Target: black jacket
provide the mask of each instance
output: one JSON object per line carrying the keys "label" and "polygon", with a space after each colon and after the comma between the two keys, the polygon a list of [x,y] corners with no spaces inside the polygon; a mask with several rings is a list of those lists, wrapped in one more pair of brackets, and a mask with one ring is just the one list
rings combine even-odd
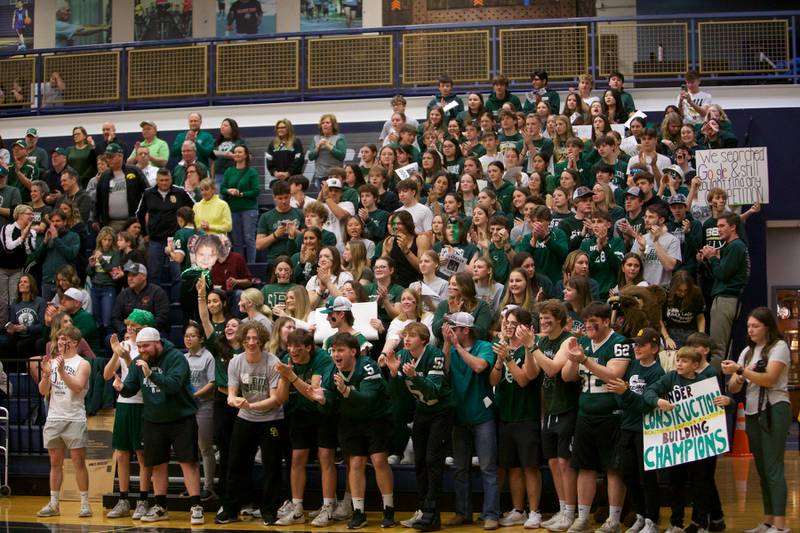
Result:
{"label": "black jacket", "polygon": [[157,187],[151,187],[144,192],[136,215],[144,231],[149,237],[151,241],[166,242],[167,238],[173,236],[178,229],[176,213],[179,208],[185,206],[192,208],[195,203],[185,190],[173,185],[164,197],[159,191]]}
{"label": "black jacket", "polygon": [[[126,178],[126,190],[129,213],[129,217],[134,217],[144,192],[148,188],[148,184],[147,180],[142,173],[136,166],[124,164],[122,170]],[[109,225],[109,206],[110,184],[113,177],[113,171],[108,169],[101,175],[97,184],[95,210],[95,220],[101,227]]]}
{"label": "black jacket", "polygon": [[266,149],[267,166],[270,174],[274,175],[275,172],[289,172],[290,175],[302,174],[305,161],[302,142],[296,137],[292,147],[283,146],[276,149],[271,141]]}
{"label": "black jacket", "polygon": [[148,283],[138,295],[128,287],[120,292],[115,301],[112,316],[112,326],[117,334],[124,334],[126,327],[124,321],[134,309],[141,309],[149,311],[155,316],[156,328],[163,332],[169,332],[169,313],[170,301],[165,291],[156,284]]}

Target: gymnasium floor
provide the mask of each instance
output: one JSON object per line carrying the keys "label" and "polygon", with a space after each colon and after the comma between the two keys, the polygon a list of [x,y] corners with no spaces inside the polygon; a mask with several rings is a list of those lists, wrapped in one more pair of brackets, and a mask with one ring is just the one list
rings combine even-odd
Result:
{"label": "gymnasium floor", "polygon": [[[127,519],[111,520],[105,518],[99,502],[93,502],[94,517],[87,519],[77,518],[78,502],[61,502],[61,517],[46,519],[37,519],[34,513],[48,501],[46,497],[13,496],[9,498],[0,498],[0,533],[55,532],[59,533],[144,532],[191,530],[241,531],[273,529],[281,531],[322,531],[309,525],[303,526],[265,528],[258,522],[239,522],[221,526],[213,524],[213,514],[206,513],[206,525],[189,527],[187,513],[171,513],[171,520],[141,527]],[[752,460],[724,457],[718,462],[717,481],[726,515],[727,531],[738,532],[755,526],[760,520],[762,512],[758,477]],[[796,532],[800,533],[800,454],[796,451],[788,451],[786,455],[786,475],[789,492],[787,506],[787,524]],[[370,526],[363,531],[375,533],[381,531],[378,525],[380,518],[377,513],[369,513]],[[668,525],[668,508],[661,508],[661,529]],[[481,530],[479,526],[451,528],[454,533]],[[343,523],[338,523],[325,531],[348,531]],[[406,519],[410,513],[398,513],[398,520]],[[522,526],[503,529],[523,531]],[[404,529],[399,525],[394,529]]]}

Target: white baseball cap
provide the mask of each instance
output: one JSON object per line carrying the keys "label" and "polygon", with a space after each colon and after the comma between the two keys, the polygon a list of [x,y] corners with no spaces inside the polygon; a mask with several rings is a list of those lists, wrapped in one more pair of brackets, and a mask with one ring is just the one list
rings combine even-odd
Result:
{"label": "white baseball cap", "polygon": [[64,297],[67,297],[77,301],[83,303],[84,296],[82,292],[78,289],[73,287],[69,287],[64,293]]}
{"label": "white baseball cap", "polygon": [[161,341],[161,336],[158,330],[154,328],[150,327],[145,327],[137,333],[136,343],[145,342]]}
{"label": "white baseball cap", "polygon": [[457,312],[447,316],[447,321],[451,326],[474,328],[474,318],[471,314],[464,312]]}

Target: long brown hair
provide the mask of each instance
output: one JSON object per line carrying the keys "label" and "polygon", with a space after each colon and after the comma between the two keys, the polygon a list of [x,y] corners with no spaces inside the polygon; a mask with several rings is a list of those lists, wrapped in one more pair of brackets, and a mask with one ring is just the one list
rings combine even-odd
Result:
{"label": "long brown hair", "polygon": [[[703,300],[702,292],[699,287],[695,284],[693,277],[684,269],[674,273],[670,285],[667,297],[667,305],[674,305],[680,302],[681,311],[687,311],[694,307],[697,302],[701,303],[700,308],[702,308]],[[677,289],[685,284],[687,289],[685,296],[681,300],[677,295]]]}

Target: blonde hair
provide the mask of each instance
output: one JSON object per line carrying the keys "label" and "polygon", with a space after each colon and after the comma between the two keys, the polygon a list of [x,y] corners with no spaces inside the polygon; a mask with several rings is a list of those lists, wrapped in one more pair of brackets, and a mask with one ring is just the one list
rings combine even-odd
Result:
{"label": "blonde hair", "polygon": [[353,278],[357,283],[361,279],[365,271],[369,266],[369,260],[367,257],[367,250],[363,241],[356,239],[354,239],[347,242],[345,245],[350,247],[350,252],[351,258],[349,262],[345,267],[345,271],[349,271]]}
{"label": "blonde hair", "polygon": [[294,312],[286,311],[287,315],[300,320],[306,321],[311,311],[311,306],[307,291],[304,286],[296,285],[287,290],[287,296],[290,292],[295,298],[295,308]]}
{"label": "blonde hair", "polygon": [[415,300],[416,304],[414,310],[414,316],[407,316],[404,310],[401,310],[397,318],[400,320],[418,320],[422,317],[423,313],[422,300],[420,292],[414,289],[407,288],[402,291],[400,299],[402,299],[402,295],[408,294],[412,296]]}
{"label": "blonde hair", "polygon": [[97,235],[96,240],[96,251],[103,251],[101,247],[101,242],[105,237],[110,236],[112,239],[111,249],[112,251],[116,249],[116,231],[111,227],[107,226],[100,229]]}
{"label": "blonde hair", "polygon": [[[284,118],[277,121],[275,125],[276,135],[272,143],[274,148],[278,148],[283,142],[287,145],[293,145],[294,143],[295,135],[293,125],[289,119]],[[283,141],[280,140],[277,135],[277,130],[280,125],[284,125],[287,130],[287,135],[285,140]],[[320,122],[323,121],[321,117]]]}
{"label": "blonde hair", "polygon": [[282,343],[280,332],[284,325],[288,322],[294,322],[293,318],[285,316],[279,318],[275,322],[272,329],[273,333],[270,337],[270,339],[267,344],[267,351],[275,355],[278,355],[281,347],[281,341]]}
{"label": "blonde hair", "polygon": [[255,288],[248,288],[243,291],[240,298],[248,301],[254,306],[256,310],[268,316],[271,316],[271,309],[265,305],[263,293],[259,290]]}

